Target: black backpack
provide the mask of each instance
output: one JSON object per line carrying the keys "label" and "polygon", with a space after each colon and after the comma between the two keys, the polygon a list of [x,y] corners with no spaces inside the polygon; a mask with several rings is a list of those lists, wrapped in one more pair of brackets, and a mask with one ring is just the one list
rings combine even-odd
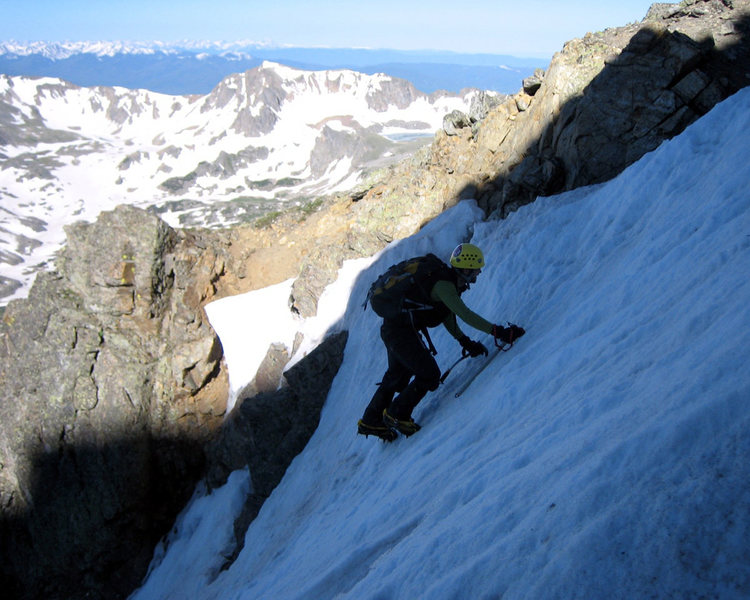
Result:
{"label": "black backpack", "polygon": [[369,302],[374,312],[384,318],[395,318],[406,312],[417,310],[426,310],[434,308],[430,296],[432,286],[444,276],[450,278],[451,268],[434,254],[430,253],[424,256],[411,258],[391,266],[387,271],[378,277],[370,287],[364,306]]}

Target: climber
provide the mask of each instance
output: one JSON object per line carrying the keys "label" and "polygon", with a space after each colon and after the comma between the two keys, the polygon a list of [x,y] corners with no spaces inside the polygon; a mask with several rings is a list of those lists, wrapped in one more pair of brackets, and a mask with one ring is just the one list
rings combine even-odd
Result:
{"label": "climber", "polygon": [[441,372],[434,357],[436,353],[427,330],[442,324],[460,344],[464,354],[473,357],[489,354],[482,342],[472,340],[459,329],[456,316],[474,329],[493,335],[496,345],[511,344],[525,333],[524,329],[512,324],[507,327],[491,323],[469,309],[460,297],[476,280],[485,264],[482,251],[476,245],[465,243],[454,248],[449,266],[433,254],[409,259],[391,267],[372,284],[367,298],[376,314],[382,317],[381,336],[386,348],[388,367],[376,391],[358,423],[358,434],[374,435],[389,442],[395,439],[398,432],[408,437],[421,428],[412,418],[412,412],[428,391],[434,391],[440,385]]}

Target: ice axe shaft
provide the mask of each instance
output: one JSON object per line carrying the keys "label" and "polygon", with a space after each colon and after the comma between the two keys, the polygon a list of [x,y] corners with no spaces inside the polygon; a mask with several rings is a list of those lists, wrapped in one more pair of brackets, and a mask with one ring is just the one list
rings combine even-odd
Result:
{"label": "ice axe shaft", "polygon": [[455,367],[463,360],[467,358],[469,354],[465,352],[462,352],[462,356],[458,359],[444,372],[440,378],[440,383],[442,384],[448,376],[454,367]]}

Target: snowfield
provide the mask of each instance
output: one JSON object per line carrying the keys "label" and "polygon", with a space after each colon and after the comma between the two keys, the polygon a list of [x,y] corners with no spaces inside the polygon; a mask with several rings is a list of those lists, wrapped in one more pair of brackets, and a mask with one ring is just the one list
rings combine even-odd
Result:
{"label": "snowfield", "polygon": [[[428,600],[703,598],[728,600],[750,598],[750,206],[749,184],[750,90],[746,88],[608,183],[538,200],[501,221],[483,223],[473,202],[462,203],[410,238],[370,260],[346,264],[339,279],[322,299],[320,316],[303,324],[313,340],[327,330],[350,330],[344,361],[330,391],[317,431],[249,527],[241,554],[227,570],[219,571],[231,542],[231,524],[251,483],[247,471],[236,471],[225,486],[209,495],[199,489],[153,560],[150,574],[132,599],[309,600],[331,599]],[[360,308],[369,283],[392,262],[431,250],[446,258],[457,243],[469,240],[483,248],[488,266],[464,298],[469,306],[496,323],[510,321],[526,327],[527,333],[509,352],[461,362],[437,391],[428,395],[413,414],[423,428],[415,436],[388,444],[356,435],[356,424],[386,366],[376,315]],[[241,299],[224,299],[211,306],[211,317],[225,346],[258,360],[251,339],[234,326],[245,312]],[[460,347],[445,333],[434,330],[439,362],[444,369],[460,356]],[[488,360],[492,361],[459,399],[454,392]],[[239,369],[230,362],[234,387],[252,370],[238,359]],[[466,328],[466,332],[490,346],[490,338]]]}

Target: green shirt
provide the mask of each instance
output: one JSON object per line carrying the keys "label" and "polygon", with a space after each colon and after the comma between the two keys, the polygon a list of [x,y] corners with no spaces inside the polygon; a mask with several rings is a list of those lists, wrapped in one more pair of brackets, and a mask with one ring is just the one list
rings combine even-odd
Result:
{"label": "green shirt", "polygon": [[492,335],[493,328],[493,324],[489,322],[468,308],[461,299],[454,284],[449,281],[442,280],[436,282],[431,292],[431,298],[436,301],[441,302],[452,312],[443,323],[446,328],[453,337],[458,339],[464,335],[457,323],[456,317],[458,317],[463,321],[473,328]]}

